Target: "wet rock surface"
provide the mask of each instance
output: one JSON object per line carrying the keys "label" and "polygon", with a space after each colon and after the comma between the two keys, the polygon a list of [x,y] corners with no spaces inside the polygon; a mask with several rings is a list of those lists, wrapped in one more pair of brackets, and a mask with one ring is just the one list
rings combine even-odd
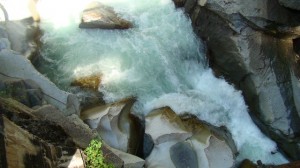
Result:
{"label": "wet rock surface", "polygon": [[82,21],[79,26],[81,28],[91,28],[110,29],[127,29],[132,27],[132,23],[118,16],[112,8],[104,5],[98,2],[91,2],[83,12],[82,15]]}

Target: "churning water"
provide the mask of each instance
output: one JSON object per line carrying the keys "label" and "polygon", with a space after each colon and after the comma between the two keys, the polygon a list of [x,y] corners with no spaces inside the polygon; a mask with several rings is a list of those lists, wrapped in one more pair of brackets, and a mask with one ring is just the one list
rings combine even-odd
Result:
{"label": "churning water", "polygon": [[135,110],[146,114],[154,108],[169,106],[177,113],[189,112],[216,126],[226,126],[231,132],[240,154],[237,159],[249,158],[254,161],[261,160],[265,163],[282,163],[287,161],[280,153],[270,154],[277,151],[276,144],[263,135],[255,125],[248,114],[248,110],[240,93],[222,79],[217,79],[206,65],[201,42],[193,33],[191,22],[181,9],[175,9],[172,0],[103,0],[103,3],[111,6],[125,18],[134,23],[134,28],[126,30],[85,30],[77,28],[80,21],[79,12],[85,2],[77,0],[41,0],[40,6],[42,18],[42,28],[44,32],[42,39],[44,46],[42,50],[42,55],[45,61],[42,66],[41,71],[59,86],[66,89],[74,77],[89,75],[95,73],[102,73],[102,82],[98,90],[104,94],[104,99],[109,103],[130,96],[136,96],[138,100]]}

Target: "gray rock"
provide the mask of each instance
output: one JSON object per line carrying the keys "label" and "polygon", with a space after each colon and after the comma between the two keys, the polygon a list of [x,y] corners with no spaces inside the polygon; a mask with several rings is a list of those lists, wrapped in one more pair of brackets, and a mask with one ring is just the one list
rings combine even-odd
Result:
{"label": "gray rock", "polygon": [[36,55],[37,50],[36,37],[38,35],[39,31],[38,27],[34,25],[34,21],[29,18],[30,19],[26,19],[19,21],[12,21],[6,22],[5,26],[11,46],[11,49],[23,55],[30,60],[34,60]]}
{"label": "gray rock", "polygon": [[170,150],[170,156],[176,168],[182,168],[186,167],[191,168],[198,168],[198,162],[196,153],[192,147],[188,143],[184,142],[179,142],[171,147]]}
{"label": "gray rock", "polygon": [[10,49],[10,43],[8,39],[6,38],[0,38],[0,51],[4,49]]}
{"label": "gray rock", "polygon": [[147,158],[150,154],[154,146],[154,143],[152,137],[148,134],[144,134],[144,138],[143,149],[143,158]]}
{"label": "gray rock", "polygon": [[116,149],[136,155],[143,158],[143,149],[144,127],[144,121],[140,117],[136,116],[131,113],[131,109],[135,101],[136,100],[132,98],[128,98],[111,104],[101,105],[82,111],[81,115],[81,119],[87,123],[90,127],[95,130],[108,145]]}
{"label": "gray rock", "polygon": [[34,111],[33,114],[37,116],[41,119],[50,121],[62,127],[66,133],[70,136],[75,144],[82,148],[86,148],[92,139],[96,137],[96,135],[92,131],[78,116],[74,114],[70,116],[64,116],[62,112],[59,111],[54,107],[50,105],[46,105]]}
{"label": "gray rock", "polygon": [[300,10],[300,1],[298,0],[278,0],[280,4],[288,8],[290,8],[296,10]]}
{"label": "gray rock", "polygon": [[16,79],[29,79],[33,81],[40,87],[43,94],[43,98],[49,103],[53,105],[62,111],[66,112],[65,115],[69,115],[70,113],[75,114],[79,114],[79,102],[75,95],[69,93],[61,90],[50,81],[39,73],[27,59],[21,55],[17,53],[10,50],[5,49],[0,52],[0,62],[5,64],[1,64],[0,69],[0,73],[4,76],[10,77]]}
{"label": "gray rock", "polygon": [[[277,1],[259,0],[255,0],[250,2],[234,0],[229,2],[220,0],[208,0],[199,2],[193,6],[185,9],[192,19],[193,27],[198,36],[204,39],[207,45],[211,67],[215,70],[216,74],[223,76],[237,87],[241,89],[250,108],[251,114],[255,121],[264,132],[269,135],[278,142],[279,146],[294,159],[299,159],[299,157],[289,150],[293,143],[295,150],[300,130],[300,120],[298,100],[299,100],[298,89],[300,82],[294,78],[299,74],[299,59],[297,55],[297,39],[300,35],[300,14],[282,6]],[[190,0],[189,5],[186,1],[186,6],[193,4],[193,0]],[[291,140],[292,144],[288,143]]]}
{"label": "gray rock", "polygon": [[40,88],[32,81],[31,80],[32,85],[31,86],[26,84],[29,80],[25,80],[12,78],[6,77],[0,75],[0,89],[2,93],[2,96],[12,98],[16,100],[29,107],[40,106],[42,105],[44,101],[42,93]]}

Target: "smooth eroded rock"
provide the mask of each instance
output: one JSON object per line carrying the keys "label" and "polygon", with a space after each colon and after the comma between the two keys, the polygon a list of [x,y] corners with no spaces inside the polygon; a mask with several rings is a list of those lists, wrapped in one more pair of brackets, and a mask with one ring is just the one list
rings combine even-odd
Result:
{"label": "smooth eroded rock", "polygon": [[197,155],[193,148],[191,147],[189,143],[183,142],[178,142],[170,148],[170,156],[176,168],[188,167],[191,168],[198,168],[198,164]]}

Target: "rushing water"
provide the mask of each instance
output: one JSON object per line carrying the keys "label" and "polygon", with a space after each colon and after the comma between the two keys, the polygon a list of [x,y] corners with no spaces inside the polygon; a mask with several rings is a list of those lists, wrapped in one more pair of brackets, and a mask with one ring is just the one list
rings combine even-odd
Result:
{"label": "rushing water", "polygon": [[217,79],[206,65],[201,41],[194,35],[190,21],[181,9],[176,9],[170,0],[103,0],[103,3],[113,6],[118,13],[134,23],[134,28],[127,30],[83,30],[78,28],[79,18],[78,11],[82,10],[83,1],[41,0],[42,28],[45,32],[42,38],[44,45],[42,55],[45,61],[42,66],[41,71],[62,88],[66,89],[74,77],[83,76],[95,73],[102,73],[102,81],[99,91],[104,93],[104,97],[107,102],[112,102],[130,96],[136,96],[138,100],[135,110],[146,114],[154,108],[169,106],[177,113],[189,112],[210,123],[217,126],[226,126],[232,134],[240,154],[237,159],[249,158],[254,161],[261,160],[265,163],[282,163],[287,161],[279,153],[271,154],[271,152],[276,152],[276,145],[259,131],[251,120],[246,106],[240,92],[236,90],[222,79]]}

